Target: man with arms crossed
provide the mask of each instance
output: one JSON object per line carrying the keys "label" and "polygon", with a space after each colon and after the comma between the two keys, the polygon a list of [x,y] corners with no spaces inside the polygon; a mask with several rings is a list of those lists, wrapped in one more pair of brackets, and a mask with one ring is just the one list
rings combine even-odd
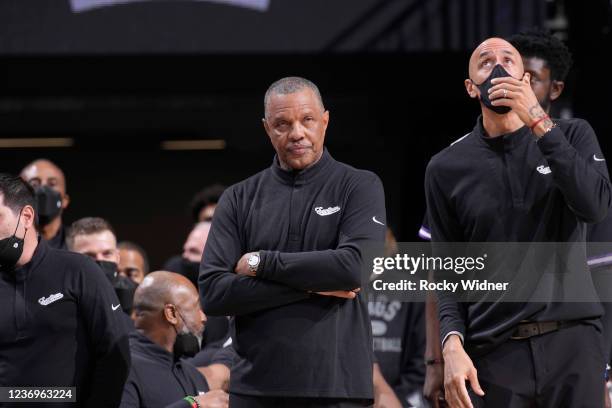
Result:
{"label": "man with arms crossed", "polygon": [[372,405],[372,338],[366,300],[354,291],[360,286],[362,252],[367,242],[383,243],[386,229],[383,186],[376,175],[335,161],[323,145],[329,118],[316,85],[302,78],[288,77],[273,83],[266,93],[264,127],[276,152],[272,165],[265,170],[227,189],[218,203],[204,254],[199,281],[204,312],[211,315],[233,315],[234,346],[241,360],[232,367],[230,382],[230,406],[234,408],[251,407],[362,407]]}

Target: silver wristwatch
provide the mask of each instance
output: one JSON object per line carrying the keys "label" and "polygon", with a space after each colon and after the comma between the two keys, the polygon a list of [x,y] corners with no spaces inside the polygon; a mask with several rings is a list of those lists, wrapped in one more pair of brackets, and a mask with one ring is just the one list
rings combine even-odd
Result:
{"label": "silver wristwatch", "polygon": [[248,257],[247,262],[249,269],[251,272],[256,273],[258,269],[260,262],[260,256],[258,252],[252,254]]}

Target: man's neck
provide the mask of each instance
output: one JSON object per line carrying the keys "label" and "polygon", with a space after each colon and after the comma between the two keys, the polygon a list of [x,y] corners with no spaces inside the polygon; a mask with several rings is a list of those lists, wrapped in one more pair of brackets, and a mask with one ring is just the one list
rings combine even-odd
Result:
{"label": "man's neck", "polygon": [[173,349],[174,345],[175,337],[166,334],[160,331],[156,331],[140,329],[141,333],[146,337],[159,346],[170,353],[173,353]]}
{"label": "man's neck", "polygon": [[34,229],[29,229],[26,233],[24,241],[24,246],[22,254],[15,266],[20,267],[25,265],[31,261],[34,253],[38,245],[38,239],[36,233]]}
{"label": "man's neck", "polygon": [[483,107],[482,114],[483,122],[483,126],[488,136],[492,138],[513,132],[524,126],[524,124],[516,114],[511,111],[506,114],[498,114],[487,108]]}
{"label": "man's neck", "polygon": [[62,220],[61,216],[58,216],[49,223],[41,228],[41,233],[42,237],[46,240],[50,240],[53,239],[61,228],[62,224]]}

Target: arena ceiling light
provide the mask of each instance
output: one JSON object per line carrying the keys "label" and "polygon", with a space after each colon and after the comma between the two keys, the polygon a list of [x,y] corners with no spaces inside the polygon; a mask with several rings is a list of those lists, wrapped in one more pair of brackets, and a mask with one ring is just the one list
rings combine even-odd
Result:
{"label": "arena ceiling light", "polygon": [[74,144],[74,139],[70,138],[0,138],[0,148],[61,148],[72,147]]}
{"label": "arena ceiling light", "polygon": [[221,139],[204,139],[200,140],[172,140],[162,141],[161,146],[162,150],[222,150],[226,148],[226,144],[225,140]]}

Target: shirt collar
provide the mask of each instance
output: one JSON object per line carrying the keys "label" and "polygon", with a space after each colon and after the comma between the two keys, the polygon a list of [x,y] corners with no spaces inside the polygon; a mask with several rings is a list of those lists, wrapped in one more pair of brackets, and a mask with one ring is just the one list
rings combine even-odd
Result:
{"label": "shirt collar", "polygon": [[48,246],[47,242],[38,235],[37,238],[38,242],[30,261],[24,265],[20,267],[16,268],[14,272],[16,281],[24,281],[29,278],[31,271],[37,268],[42,261],[48,250]]}
{"label": "shirt collar", "polygon": [[281,181],[286,184],[294,185],[299,184],[306,184],[319,177],[320,175],[325,174],[325,171],[334,160],[325,147],[321,157],[316,163],[305,169],[297,171],[293,170],[284,170],[280,165],[278,155],[275,155],[271,168],[274,175]]}
{"label": "shirt collar", "polygon": [[515,131],[495,137],[490,137],[484,128],[482,119],[482,115],[479,116],[475,127],[474,132],[483,143],[496,150],[511,150],[530,141],[535,141],[535,139],[527,126],[523,126]]}
{"label": "shirt collar", "polygon": [[166,364],[170,367],[174,365],[174,361],[173,354],[169,352],[165,349],[152,341],[146,336],[137,330],[134,330],[130,335],[130,343],[132,348],[142,353],[159,362]]}

